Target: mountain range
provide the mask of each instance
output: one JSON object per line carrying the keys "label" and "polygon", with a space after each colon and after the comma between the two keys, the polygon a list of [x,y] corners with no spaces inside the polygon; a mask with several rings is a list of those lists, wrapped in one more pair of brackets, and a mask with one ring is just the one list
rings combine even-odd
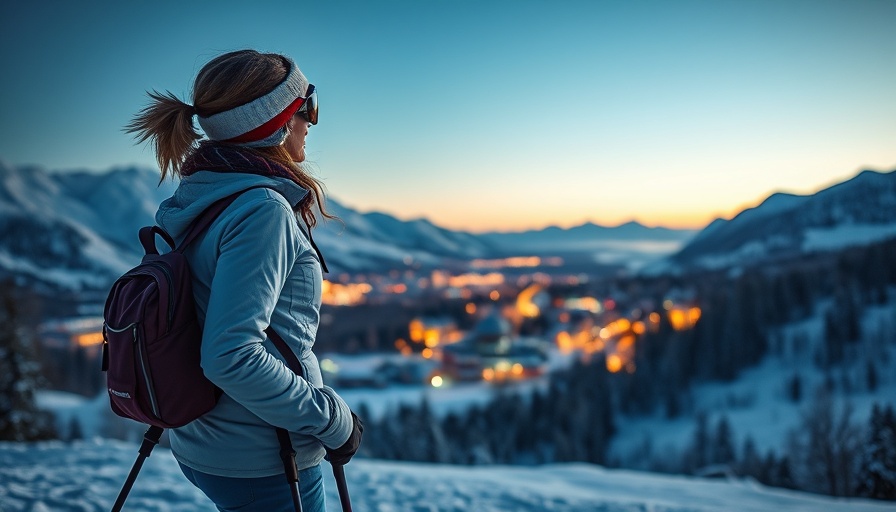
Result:
{"label": "mountain range", "polygon": [[[50,291],[60,288],[69,290],[101,289],[140,260],[142,253],[135,236],[141,226],[154,224],[154,214],[160,202],[171,195],[177,182],[168,180],[159,183],[158,171],[137,167],[118,168],[102,173],[83,171],[50,172],[37,166],[11,166],[0,162],[0,277],[8,276],[39,290]],[[480,258],[495,258],[519,254],[544,245],[560,249],[581,250],[581,242],[634,243],[651,239],[649,229],[632,222],[614,229],[588,224],[568,230],[552,228],[538,232],[509,233],[481,235],[445,229],[425,219],[403,220],[382,212],[362,213],[345,206],[335,199],[328,198],[328,207],[340,220],[321,222],[314,232],[315,239],[334,272],[385,272],[393,269],[437,267],[448,262],[465,262]],[[661,236],[668,241],[692,236],[692,232],[668,230]]]}
{"label": "mountain range", "polygon": [[783,193],[772,194],[756,207],[745,209],[730,220],[716,219],[693,238],[679,251],[654,265],[653,271],[671,271],[729,268],[797,258],[811,253],[836,250],[855,245],[864,245],[896,236],[896,171],[884,172],[865,170],[850,179],[809,195],[798,195]]}
{"label": "mountain range", "polygon": [[[394,269],[436,267],[446,263],[521,255],[585,255],[596,264],[645,265],[651,273],[730,266],[814,250],[828,250],[855,243],[864,243],[896,234],[896,173],[863,172],[850,180],[811,195],[774,194],[754,208],[747,209],[730,220],[717,219],[700,232],[645,226],[633,221],[612,228],[589,223],[565,229],[556,227],[520,232],[472,233],[445,229],[425,219],[403,220],[382,212],[360,213],[329,197],[328,206],[341,220],[322,222],[313,234],[334,272],[382,272]],[[36,166],[11,166],[0,162],[0,277],[9,276],[38,289],[101,289],[138,262],[142,254],[135,236],[140,227],[152,224],[156,206],[173,192],[177,182],[167,180],[159,183],[157,171],[133,167],[113,169],[104,173],[81,171],[51,172]]]}

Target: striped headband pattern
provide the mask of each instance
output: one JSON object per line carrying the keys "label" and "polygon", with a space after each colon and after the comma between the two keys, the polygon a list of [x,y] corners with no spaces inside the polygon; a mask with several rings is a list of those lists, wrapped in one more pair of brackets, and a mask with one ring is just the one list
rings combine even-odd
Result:
{"label": "striped headband pattern", "polygon": [[252,101],[229,110],[206,117],[197,116],[199,124],[209,139],[249,147],[259,147],[278,146],[284,142],[288,134],[287,123],[303,104],[309,84],[306,78],[292,60],[290,60],[290,71],[285,79],[271,92]]}

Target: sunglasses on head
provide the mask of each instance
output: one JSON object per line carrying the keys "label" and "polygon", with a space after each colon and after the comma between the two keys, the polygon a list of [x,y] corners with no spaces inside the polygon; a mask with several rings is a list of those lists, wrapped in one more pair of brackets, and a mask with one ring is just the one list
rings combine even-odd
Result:
{"label": "sunglasses on head", "polygon": [[318,122],[318,108],[319,104],[315,88],[313,84],[309,84],[308,89],[306,93],[305,100],[296,113],[312,125],[316,125]]}

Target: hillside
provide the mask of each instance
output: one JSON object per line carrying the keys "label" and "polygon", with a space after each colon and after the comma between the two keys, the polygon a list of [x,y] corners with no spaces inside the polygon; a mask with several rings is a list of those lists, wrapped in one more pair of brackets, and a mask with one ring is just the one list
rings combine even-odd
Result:
{"label": "hillside", "polygon": [[810,195],[773,194],[756,207],[744,210],[729,220],[717,219],[696,235],[679,251],[668,257],[663,265],[656,265],[654,269],[678,270],[727,268],[795,258],[816,252],[833,251],[856,245],[864,245],[896,236],[896,171],[880,172],[865,170],[852,178]]}
{"label": "hillside", "polygon": [[[871,512],[892,510],[892,505],[866,500],[840,500],[797,492],[767,488],[747,480],[725,482],[606,469],[588,464],[559,464],[536,467],[483,466],[468,467],[355,459],[345,468],[353,509],[357,511],[432,511],[521,512],[549,510],[560,512],[625,512],[634,511],[677,512],[766,512],[773,509],[795,512]],[[108,510],[136,456],[137,444],[96,439],[68,444],[57,442],[33,444],[0,443],[0,499],[4,512],[43,511],[76,511],[87,512]],[[182,476],[169,450],[158,446],[146,463],[125,506],[140,511],[211,511],[215,508]],[[329,507],[339,509],[335,483],[327,463],[323,467]]]}

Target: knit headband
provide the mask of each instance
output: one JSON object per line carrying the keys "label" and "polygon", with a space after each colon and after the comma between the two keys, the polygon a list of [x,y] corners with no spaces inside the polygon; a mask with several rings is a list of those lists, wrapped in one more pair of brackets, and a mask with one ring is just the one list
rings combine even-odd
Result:
{"label": "knit headband", "polygon": [[199,124],[210,139],[250,147],[259,147],[278,146],[284,142],[288,134],[287,123],[303,104],[309,83],[305,77],[293,61],[289,60],[290,70],[286,78],[271,92],[252,101],[229,110],[206,117],[197,116]]}

